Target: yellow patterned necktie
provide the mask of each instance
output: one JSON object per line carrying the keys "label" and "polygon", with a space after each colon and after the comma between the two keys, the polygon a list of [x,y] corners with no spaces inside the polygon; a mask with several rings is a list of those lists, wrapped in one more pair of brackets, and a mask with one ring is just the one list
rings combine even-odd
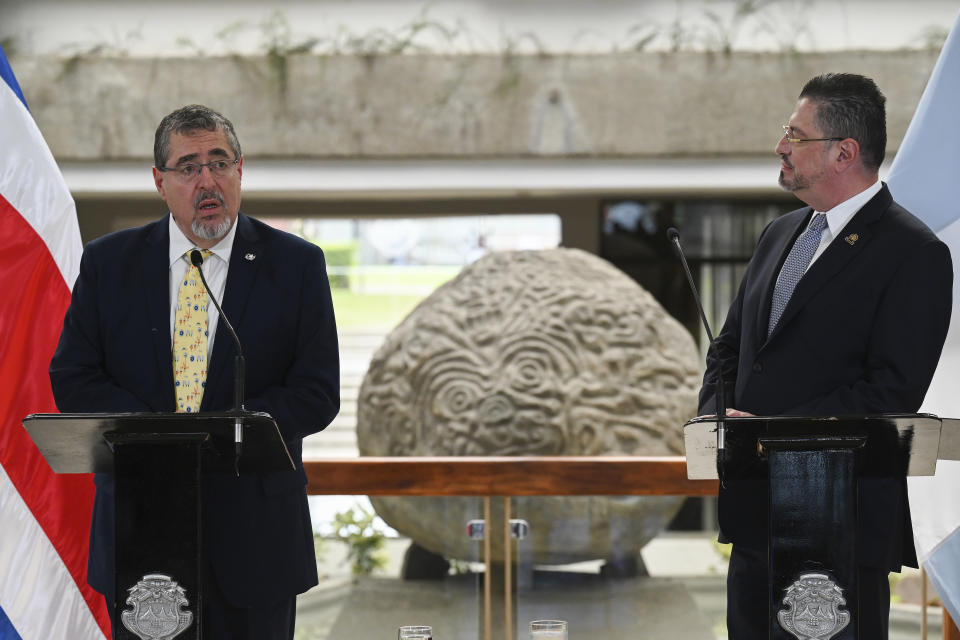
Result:
{"label": "yellow patterned necktie", "polygon": [[[207,376],[207,359],[208,325],[207,312],[208,296],[201,280],[198,268],[191,263],[180,284],[176,307],[172,352],[177,412],[194,413],[199,411]],[[204,261],[213,253],[208,250],[201,250]],[[189,251],[183,255],[190,262]]]}

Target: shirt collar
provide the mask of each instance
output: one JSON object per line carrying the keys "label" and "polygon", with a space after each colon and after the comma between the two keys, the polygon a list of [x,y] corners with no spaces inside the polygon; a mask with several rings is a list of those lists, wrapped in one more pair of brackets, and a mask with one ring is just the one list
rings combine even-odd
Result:
{"label": "shirt collar", "polygon": [[864,190],[825,212],[827,217],[827,224],[833,238],[838,236],[851,217],[858,211],[882,189],[882,182],[878,179],[875,183]]}
{"label": "shirt collar", "polygon": [[[174,220],[172,214],[168,214],[169,234],[169,265],[171,266],[183,257],[185,253],[196,247],[182,232]],[[224,261],[225,264],[229,265],[233,244],[239,220],[239,216],[228,232],[217,244],[210,248],[213,255]]]}

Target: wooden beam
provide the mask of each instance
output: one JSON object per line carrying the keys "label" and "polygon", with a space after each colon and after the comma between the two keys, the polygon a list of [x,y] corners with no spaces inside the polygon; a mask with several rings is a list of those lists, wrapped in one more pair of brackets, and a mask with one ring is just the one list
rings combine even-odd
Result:
{"label": "wooden beam", "polygon": [[308,477],[308,493],[315,495],[472,496],[591,495],[666,495],[711,496],[718,494],[717,480],[687,480],[685,457],[575,456],[519,457],[372,457],[317,459],[303,461]]}
{"label": "wooden beam", "polygon": [[960,640],[960,632],[955,621],[949,615],[945,606],[943,609],[943,640]]}

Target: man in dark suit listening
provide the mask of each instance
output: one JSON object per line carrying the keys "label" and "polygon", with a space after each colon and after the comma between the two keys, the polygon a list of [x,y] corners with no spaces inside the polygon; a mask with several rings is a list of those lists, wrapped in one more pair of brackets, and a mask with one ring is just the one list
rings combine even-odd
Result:
{"label": "man in dark suit listening", "polygon": [[[886,147],[885,98],[871,79],[851,74],[824,74],[807,82],[775,150],[781,159],[779,184],[808,205],[775,219],[762,233],[715,346],[709,350],[699,412],[713,413],[717,377],[723,376],[728,415],[790,415],[833,416],[918,411],[937,365],[951,316],[952,266],[949,249],[920,221],[896,203],[877,175]],[[887,573],[916,565],[905,480],[862,480],[859,493],[860,545],[859,552],[860,638],[887,638],[890,596]],[[767,638],[767,491],[764,481],[730,480],[719,494],[720,541],[733,543],[728,578],[727,622],[731,640]]]}
{"label": "man in dark suit listening", "polygon": [[[146,226],[112,233],[87,244],[50,373],[57,406],[62,412],[171,412],[222,411],[232,409],[234,343],[200,284],[187,254],[194,249],[204,250],[203,272],[240,339],[246,358],[246,409],[272,414],[296,465],[292,471],[240,477],[210,473],[204,477],[202,528],[206,561],[203,616],[205,638],[289,639],[293,637],[296,595],[318,583],[302,456],[302,438],[327,426],[339,410],[339,367],[336,328],[323,255],[318,247],[239,213],[243,156],[232,123],[220,114],[200,105],[188,105],[164,117],[155,134],[153,176],[158,191],[170,214]],[[107,598],[108,607],[113,613],[113,483],[110,475],[99,474],[93,517],[88,581]]]}

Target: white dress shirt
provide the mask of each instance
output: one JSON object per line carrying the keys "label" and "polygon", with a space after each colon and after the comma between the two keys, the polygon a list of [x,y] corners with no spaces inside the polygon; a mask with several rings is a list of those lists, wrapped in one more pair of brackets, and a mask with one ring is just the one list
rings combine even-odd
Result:
{"label": "white dress shirt", "polygon": [[882,189],[882,181],[878,181],[866,189],[834,207],[826,212],[827,220],[827,227],[823,230],[820,243],[807,268],[814,263],[830,244],[841,232],[849,220],[872,198]]}
{"label": "white dress shirt", "polygon": [[[181,282],[191,264],[184,254],[192,249],[198,248],[182,233],[170,213],[169,217],[170,305],[170,332],[172,345],[175,321],[177,298]],[[206,281],[218,302],[222,305],[233,242],[236,231],[236,222],[234,222],[226,236],[210,249],[212,255],[205,259],[201,268]],[[208,305],[208,334],[207,349],[208,361],[211,356],[219,315],[214,304],[211,301]]]}

